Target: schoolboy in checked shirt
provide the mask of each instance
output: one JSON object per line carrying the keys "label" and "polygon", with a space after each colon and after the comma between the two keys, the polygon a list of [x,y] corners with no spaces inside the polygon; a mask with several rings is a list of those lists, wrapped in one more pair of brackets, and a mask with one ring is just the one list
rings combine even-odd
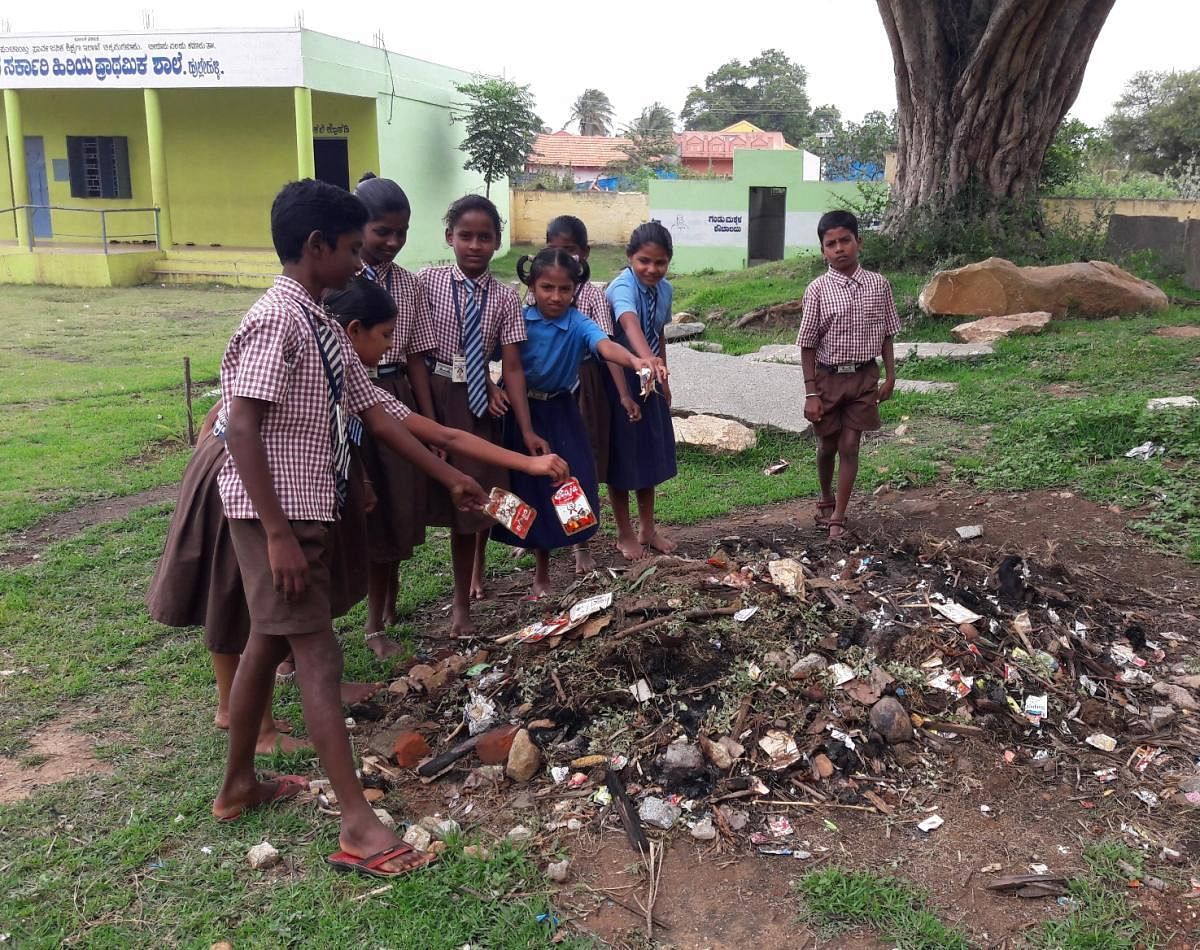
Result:
{"label": "schoolboy in checked shirt", "polygon": [[[818,224],[818,236],[829,270],[810,284],[804,293],[801,324],[796,343],[801,347],[805,390],[804,412],[818,438],[817,465],[821,494],[816,506],[816,524],[828,527],[830,540],[838,540],[844,534],[846,511],[858,471],[859,448],[862,431],[877,430],[881,425],[878,404],[891,398],[895,384],[893,337],[900,327],[889,282],[882,275],[862,269],[857,262],[862,243],[856,217],[848,211],[834,211],[824,214]],[[881,384],[877,359],[882,356],[886,377]],[[835,460],[838,468],[837,494],[832,490]]]}

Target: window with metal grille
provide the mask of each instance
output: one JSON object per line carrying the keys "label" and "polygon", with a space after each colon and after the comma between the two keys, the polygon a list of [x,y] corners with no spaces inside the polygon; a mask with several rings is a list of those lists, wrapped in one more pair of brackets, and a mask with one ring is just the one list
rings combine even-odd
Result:
{"label": "window with metal grille", "polygon": [[123,136],[67,136],[67,145],[70,185],[72,198],[132,198],[128,151],[128,138]]}

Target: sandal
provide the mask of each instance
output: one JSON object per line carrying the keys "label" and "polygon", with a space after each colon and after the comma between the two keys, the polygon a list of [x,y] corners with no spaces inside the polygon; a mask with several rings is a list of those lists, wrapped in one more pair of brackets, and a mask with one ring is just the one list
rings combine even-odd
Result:
{"label": "sandal", "polygon": [[[418,851],[405,843],[401,843],[366,857],[358,857],[342,851],[326,857],[326,863],[341,873],[356,872],[379,878],[391,878],[403,876],[430,864],[437,860],[437,855]],[[381,868],[389,862],[407,856],[412,856],[406,865],[399,870],[387,871]]]}
{"label": "sandal", "polygon": [[815,505],[814,523],[819,527],[824,527],[828,525],[830,517],[822,512],[832,512],[836,507],[836,501],[831,501],[819,500]]}
{"label": "sandal", "polygon": [[[827,526],[830,530],[830,540],[833,541],[841,540],[845,533],[846,522],[845,518],[835,518],[831,517],[827,522]],[[835,538],[832,531],[835,528],[841,529],[841,533]]]}
{"label": "sandal", "polygon": [[309,781],[305,776],[297,775],[283,775],[271,780],[275,783],[274,790],[271,796],[249,809],[242,808],[231,814],[220,816],[214,816],[218,822],[225,823],[237,820],[247,811],[256,808],[275,805],[290,800],[309,788]]}

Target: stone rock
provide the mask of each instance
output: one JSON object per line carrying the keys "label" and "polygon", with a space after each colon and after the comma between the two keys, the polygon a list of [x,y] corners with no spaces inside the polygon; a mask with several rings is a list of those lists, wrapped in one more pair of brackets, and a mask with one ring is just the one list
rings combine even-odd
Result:
{"label": "stone rock", "polygon": [[827,779],[832,776],[835,769],[831,760],[824,753],[817,753],[812,759],[814,768],[822,779]]}
{"label": "stone rock", "polygon": [[432,840],[428,849],[428,853],[433,854],[440,854],[446,850],[448,846],[446,842],[437,840]]}
{"label": "stone rock", "polygon": [[670,829],[678,819],[681,812],[679,808],[657,797],[647,797],[641,802],[638,812],[640,819],[647,825],[664,830]]}
{"label": "stone rock", "polygon": [[468,845],[463,848],[463,855],[485,861],[490,860],[491,854],[487,848],[481,845]]}
{"label": "stone rock", "polygon": [[1153,284],[1138,278],[1111,263],[1098,261],[1039,267],[1019,267],[1003,258],[989,258],[963,267],[936,273],[920,292],[917,303],[925,313],[997,316],[1021,312],[1046,311],[1057,319],[1069,314],[1089,318],[1166,310],[1169,304],[1166,294]]}
{"label": "stone rock", "polygon": [[727,749],[719,742],[714,742],[701,734],[698,738],[698,742],[706,758],[719,770],[725,771],[731,768],[734,760]]}
{"label": "stone rock", "polygon": [[894,745],[900,743],[911,741],[913,737],[913,729],[911,720],[907,711],[895,697],[885,695],[872,706],[869,716],[871,727],[877,732],[890,744]]}
{"label": "stone rock", "polygon": [[1051,320],[1051,314],[1046,311],[1031,312],[987,317],[957,325],[950,331],[953,339],[960,343],[991,343],[998,339],[1013,335],[1027,335],[1040,333]]}
{"label": "stone rock", "polygon": [[429,831],[419,825],[415,825],[408,828],[405,833],[402,840],[418,851],[427,851],[433,839]]}
{"label": "stone rock", "polygon": [[667,342],[675,342],[692,337],[698,336],[704,332],[706,325],[700,322],[674,322],[666,325],[663,329],[663,336]]}
{"label": "stone rock", "polygon": [[416,720],[411,717],[405,717],[402,721],[391,727],[377,731],[371,737],[368,743],[369,751],[386,760],[391,760],[395,753],[395,745],[398,738],[402,735],[410,731]]}
{"label": "stone rock", "polygon": [[411,730],[406,730],[397,736],[393,745],[393,754],[396,764],[403,768],[412,768],[431,753],[431,749],[423,736]]}
{"label": "stone rock", "polygon": [[714,341],[692,340],[682,344],[695,351],[714,353],[725,353],[723,345]]}
{"label": "stone rock", "polygon": [[704,758],[699,748],[691,743],[681,742],[669,744],[660,758],[660,764],[666,777],[673,781],[684,781],[705,769]]}
{"label": "stone rock", "polygon": [[994,355],[994,348],[988,343],[956,343],[932,342],[930,343],[903,343],[895,344],[894,351],[895,360],[899,363],[912,359],[942,359],[952,361],[971,361]]}
{"label": "stone rock", "polygon": [[1147,411],[1153,412],[1158,411],[1180,409],[1190,410],[1200,408],[1200,401],[1191,396],[1178,396],[1174,397],[1165,397],[1148,399],[1146,406]]}
{"label": "stone rock", "polygon": [[741,831],[747,826],[750,816],[747,810],[730,805],[719,805],[717,809],[732,831]]}
{"label": "stone rock", "polygon": [[1164,697],[1170,705],[1189,710],[1200,710],[1200,706],[1190,692],[1182,686],[1158,682],[1153,684],[1153,692],[1157,695]]}
{"label": "stone rock", "polygon": [[396,822],[393,816],[387,810],[380,808],[373,808],[374,813],[382,824],[389,829],[394,829],[396,826]]}
{"label": "stone rock", "polygon": [[1161,327],[1152,332],[1157,336],[1169,339],[1191,339],[1200,338],[1200,326],[1196,325],[1177,325],[1171,326]]}
{"label": "stone rock", "polygon": [[1175,685],[1190,689],[1200,689],[1200,674],[1193,674],[1189,675],[1181,675],[1173,677],[1172,681]]}
{"label": "stone rock", "polygon": [[902,392],[924,394],[956,392],[958,383],[936,381],[903,379],[897,378],[895,392]]}
{"label": "stone rock", "polygon": [[511,724],[495,728],[485,733],[479,740],[474,750],[476,755],[481,762],[488,765],[500,764],[506,762],[519,727]]}
{"label": "stone rock", "polygon": [[824,657],[816,653],[810,653],[796,662],[789,670],[789,679],[798,681],[809,678],[827,668],[828,662]]}
{"label": "stone rock", "polygon": [[511,841],[525,841],[533,838],[533,832],[526,826],[522,825],[518,825],[509,830],[506,836]]}
{"label": "stone rock", "polygon": [[1150,729],[1154,731],[1170,723],[1175,719],[1177,714],[1175,709],[1170,706],[1156,706],[1151,707],[1149,712],[1148,719]]}
{"label": "stone rock", "polygon": [[755,430],[741,423],[708,415],[694,415],[673,420],[676,443],[695,446],[716,453],[738,453],[756,447],[757,437]]}
{"label": "stone rock", "polygon": [[547,877],[552,881],[559,884],[564,884],[568,882],[570,877],[570,863],[569,859],[564,859],[557,862],[553,862],[548,865],[546,871]]}
{"label": "stone rock", "polygon": [[521,728],[515,735],[507,758],[506,771],[507,776],[517,782],[527,782],[539,771],[542,759],[541,751],[531,740],[527,731]]}
{"label": "stone rock", "polygon": [[247,857],[251,867],[257,870],[265,870],[279,863],[281,859],[280,852],[267,841],[263,841],[249,849]]}
{"label": "stone rock", "polygon": [[670,323],[675,324],[695,322],[695,315],[686,311],[682,311],[672,315]]}
{"label": "stone rock", "polygon": [[737,760],[743,756],[745,752],[744,746],[731,737],[725,736],[718,739],[718,744],[726,750],[733,760]]}
{"label": "stone rock", "polygon": [[433,838],[440,841],[444,841],[450,836],[459,834],[461,830],[459,823],[453,819],[430,816],[425,816],[420,820],[419,825],[430,833]]}
{"label": "stone rock", "polygon": [[715,839],[717,835],[717,831],[710,817],[705,817],[695,823],[690,830],[690,834],[694,839],[702,841],[710,841]]}

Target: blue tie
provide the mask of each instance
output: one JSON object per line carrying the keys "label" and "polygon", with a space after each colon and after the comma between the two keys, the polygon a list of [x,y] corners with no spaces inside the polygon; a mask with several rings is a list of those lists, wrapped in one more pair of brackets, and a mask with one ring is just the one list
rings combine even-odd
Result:
{"label": "blue tie", "polygon": [[468,404],[471,411],[477,417],[481,417],[486,413],[488,406],[488,398],[481,326],[481,312],[477,295],[475,282],[465,278],[466,301],[463,328],[463,346],[466,363]]}
{"label": "blue tie", "polygon": [[647,294],[649,298],[648,318],[643,321],[643,332],[650,350],[655,357],[660,355],[659,349],[660,341],[658,329],[657,318],[658,287],[647,288]]}

